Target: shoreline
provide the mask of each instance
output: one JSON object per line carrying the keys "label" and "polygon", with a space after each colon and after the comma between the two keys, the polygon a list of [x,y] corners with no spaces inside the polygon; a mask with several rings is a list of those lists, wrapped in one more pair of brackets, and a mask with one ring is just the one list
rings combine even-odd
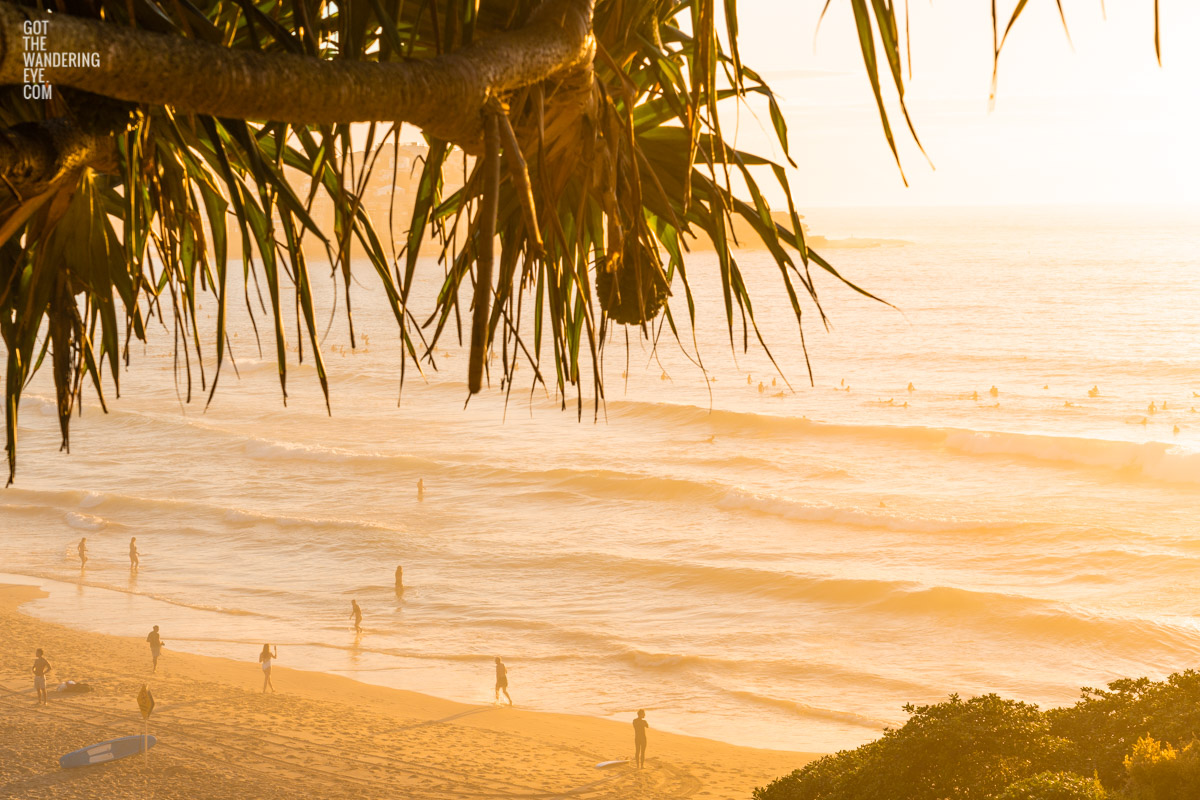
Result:
{"label": "shoreline", "polygon": [[[820,754],[749,748],[652,729],[646,769],[639,771],[623,765],[597,771],[596,762],[630,757],[633,735],[629,723],[582,716],[455,702],[412,691],[369,684],[339,675],[276,666],[271,675],[279,694],[260,695],[261,672],[254,663],[168,650],[153,676],[145,643],[136,638],[80,631],[20,612],[19,605],[48,595],[36,586],[0,584],[0,634],[8,645],[0,656],[0,722],[16,735],[0,748],[0,797],[118,797],[140,793],[149,779],[156,797],[254,797],[275,792],[279,781],[301,780],[306,797],[477,797],[481,795],[604,797],[747,797],[756,788],[794,769]],[[146,766],[138,757],[108,765],[68,771],[58,769],[58,755],[109,738],[141,732],[135,697],[142,683],[148,684],[158,703],[149,728],[160,739]],[[32,681],[26,674],[36,647],[43,647],[52,665],[50,704],[44,710],[33,706]],[[59,697],[52,688],[68,678],[91,683],[96,692]]]}

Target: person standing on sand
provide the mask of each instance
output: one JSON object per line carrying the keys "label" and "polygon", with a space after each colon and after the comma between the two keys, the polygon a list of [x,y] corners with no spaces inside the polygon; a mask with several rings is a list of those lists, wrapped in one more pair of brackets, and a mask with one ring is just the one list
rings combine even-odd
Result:
{"label": "person standing on sand", "polygon": [[129,548],[130,567],[132,571],[138,571],[140,564],[138,550],[136,544],[136,537],[131,537]]}
{"label": "person standing on sand", "polygon": [[157,664],[164,644],[160,637],[159,630],[159,626],[155,625],[152,630],[148,635],[146,639],[150,646],[152,657],[152,672],[157,672]]}
{"label": "person standing on sand", "polygon": [[362,629],[361,623],[362,619],[362,613],[356,599],[352,599],[352,607],[350,615],[354,621],[354,629],[357,634],[362,634]]}
{"label": "person standing on sand", "polygon": [[273,659],[277,658],[277,648],[272,648],[270,644],[264,644],[263,648],[259,656],[259,660],[264,676],[264,681],[262,691],[264,694],[269,687],[272,692],[275,692],[271,679],[271,671]]}
{"label": "person standing on sand", "polygon": [[32,669],[34,676],[34,683],[37,696],[37,705],[48,705],[46,687],[46,675],[51,671],[52,667],[50,663],[44,658],[43,649],[36,649],[35,659]]}
{"label": "person standing on sand", "polygon": [[514,705],[508,691],[507,669],[500,657],[496,657],[495,662],[496,672],[495,699],[498,704],[500,692],[503,691],[509,705]]}
{"label": "person standing on sand", "polygon": [[638,769],[644,767],[645,755],[647,744],[647,730],[649,725],[645,718],[645,713],[644,709],[639,709],[637,713],[637,718],[632,722],[635,733],[635,763]]}
{"label": "person standing on sand", "polygon": [[77,551],[81,562],[81,569],[85,568],[88,559],[87,554],[86,537],[82,537],[77,547]]}

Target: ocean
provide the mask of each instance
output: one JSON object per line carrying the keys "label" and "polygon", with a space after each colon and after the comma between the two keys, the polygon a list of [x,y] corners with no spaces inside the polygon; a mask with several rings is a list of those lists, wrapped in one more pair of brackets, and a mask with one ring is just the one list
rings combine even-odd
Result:
{"label": "ocean", "polygon": [[[905,245],[825,251],[842,272],[893,305],[881,305],[817,275],[828,331],[809,304],[804,326],[814,379],[810,386],[797,329],[767,253],[738,252],[780,375],[759,348],[731,351],[710,252],[689,261],[701,321],[694,339],[710,381],[694,362],[693,339],[614,337],[605,356],[607,395],[599,415],[530,385],[525,365],[508,400],[496,385],[466,404],[466,351],[448,339],[437,349],[438,371],[409,372],[401,395],[397,335],[366,265],[356,265],[355,322],[361,346],[350,351],[344,317],[335,316],[322,346],[333,384],[329,417],[309,358],[290,365],[285,408],[269,346],[259,355],[249,323],[239,317],[230,334],[239,375],[227,364],[214,402],[181,402],[170,331],[155,325],[103,415],[91,392],[72,428],[70,455],[60,452],[49,369],[35,379],[22,402],[18,481],[0,496],[0,579],[43,583],[53,594],[26,607],[35,616],[89,630],[142,637],[156,623],[170,649],[245,659],[251,684],[261,643],[277,644],[280,663],[471,702],[491,702],[494,656],[506,659],[514,702],[528,708],[624,719],[644,707],[656,727],[748,745],[822,752],[857,746],[907,719],[901,706],[993,691],[1048,706],[1073,702],[1079,689],[1127,676],[1162,676],[1200,663],[1200,213],[1146,209],[826,209],[809,218],[816,233],[906,240]],[[413,304],[427,309],[443,271],[430,257]],[[363,607],[365,633],[356,638],[349,615],[352,597]],[[81,575],[74,546],[86,535],[92,560]],[[130,574],[126,549],[136,535],[142,570]],[[406,592],[393,590],[395,566],[403,565]],[[686,317],[679,285],[671,307]],[[211,300],[199,322],[212,327]]]}

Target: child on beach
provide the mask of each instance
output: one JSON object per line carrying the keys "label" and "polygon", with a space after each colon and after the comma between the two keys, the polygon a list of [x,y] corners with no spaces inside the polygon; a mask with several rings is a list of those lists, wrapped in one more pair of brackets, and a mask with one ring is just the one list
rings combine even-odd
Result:
{"label": "child on beach", "polygon": [[46,675],[52,668],[51,664],[44,658],[43,649],[36,649],[36,657],[32,669],[34,676],[34,683],[37,696],[37,705],[48,705],[46,689]]}
{"label": "child on beach", "polygon": [[262,691],[264,694],[269,687],[272,692],[275,692],[271,679],[271,671],[273,659],[277,658],[277,648],[272,649],[271,644],[264,644],[259,656],[259,661],[264,674],[264,681]]}
{"label": "child on beach", "polygon": [[513,705],[512,701],[507,689],[508,685],[507,670],[500,657],[496,657],[495,662],[496,672],[495,699],[498,704],[500,691],[503,691],[509,705]]}
{"label": "child on beach", "polygon": [[354,621],[354,629],[357,634],[362,634],[362,629],[361,623],[362,619],[362,613],[360,608],[355,599],[352,599],[352,607],[350,615]]}
{"label": "child on beach", "polygon": [[160,640],[159,626],[155,625],[152,630],[148,635],[146,639],[150,646],[152,657],[153,672],[157,672],[157,664],[164,643]]}
{"label": "child on beach", "polygon": [[635,733],[635,762],[638,769],[644,767],[645,753],[647,745],[647,730],[649,725],[645,718],[645,713],[644,709],[639,709],[637,713],[637,718],[632,722]]}

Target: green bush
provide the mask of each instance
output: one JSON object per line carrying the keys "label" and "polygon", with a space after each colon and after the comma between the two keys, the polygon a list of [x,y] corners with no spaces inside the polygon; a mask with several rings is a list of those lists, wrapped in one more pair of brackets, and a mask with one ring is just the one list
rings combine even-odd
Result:
{"label": "green bush", "polygon": [[999,796],[999,800],[1105,800],[1108,796],[1097,778],[1086,778],[1073,772],[1055,772],[1047,771],[1019,781],[1011,785]]}
{"label": "green bush", "polygon": [[1125,794],[1132,800],[1195,800],[1200,797],[1200,744],[1193,740],[1179,750],[1168,743],[1160,742],[1149,736],[1138,739],[1131,753],[1123,760],[1129,779]]}
{"label": "green bush", "polygon": [[905,725],[862,747],[822,758],[754,791],[754,800],[1099,800],[1200,800],[1200,712],[1200,673],[1190,670],[1157,682],[1145,678],[1116,680],[1105,689],[1083,689],[1081,699],[1072,706],[1041,712],[1034,706],[990,695],[963,701],[953,694],[947,702],[917,708],[905,706],[911,717]]}
{"label": "green bush", "polygon": [[887,731],[881,739],[856,750],[821,759],[754,791],[755,800],[945,800],[994,800],[1009,784],[1059,765],[1066,743],[1050,735],[1048,719],[1034,706],[990,694],[965,701],[953,694],[947,702],[921,707],[905,706],[911,717],[902,728]]}

